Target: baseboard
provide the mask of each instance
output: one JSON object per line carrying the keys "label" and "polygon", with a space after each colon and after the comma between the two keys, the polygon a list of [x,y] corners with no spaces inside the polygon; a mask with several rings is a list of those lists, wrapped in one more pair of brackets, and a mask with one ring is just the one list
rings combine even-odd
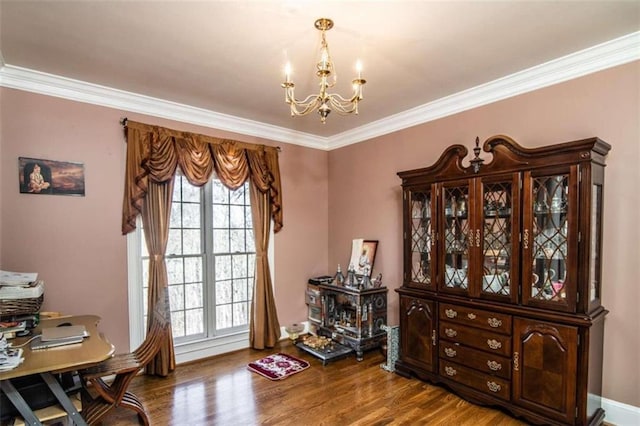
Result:
{"label": "baseboard", "polygon": [[606,423],[618,426],[635,426],[640,425],[640,407],[637,407],[606,398],[602,398],[601,403],[602,403],[602,407],[605,411],[605,421]]}

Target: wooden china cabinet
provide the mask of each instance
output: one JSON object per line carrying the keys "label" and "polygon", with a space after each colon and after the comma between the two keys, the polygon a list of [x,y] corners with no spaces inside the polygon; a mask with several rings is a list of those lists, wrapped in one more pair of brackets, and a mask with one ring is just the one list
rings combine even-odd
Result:
{"label": "wooden china cabinet", "polygon": [[602,423],[601,388],[604,318],[607,312],[600,303],[601,279],[602,218],[605,156],[611,148],[606,142],[594,138],[531,149],[522,147],[505,135],[488,138],[482,148],[493,157],[485,164],[477,138],[473,157],[463,164],[468,152],[463,145],[451,145],[431,167],[397,173],[402,180],[404,224],[404,285],[397,290],[400,298],[400,353],[396,368],[397,373],[446,385],[459,395],[475,403],[500,406],[532,423],[581,425]]}

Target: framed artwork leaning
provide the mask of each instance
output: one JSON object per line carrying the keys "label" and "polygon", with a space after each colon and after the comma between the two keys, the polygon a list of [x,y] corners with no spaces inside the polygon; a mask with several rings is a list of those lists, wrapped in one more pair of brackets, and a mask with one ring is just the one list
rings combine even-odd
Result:
{"label": "framed artwork leaning", "polygon": [[370,277],[372,273],[377,249],[378,244],[378,240],[353,239],[352,244],[352,249],[349,267],[354,269],[356,275],[360,275]]}
{"label": "framed artwork leaning", "polygon": [[60,161],[19,157],[19,185],[20,193],[33,194],[44,194],[85,196],[85,188],[84,165],[81,163],[76,163]]}

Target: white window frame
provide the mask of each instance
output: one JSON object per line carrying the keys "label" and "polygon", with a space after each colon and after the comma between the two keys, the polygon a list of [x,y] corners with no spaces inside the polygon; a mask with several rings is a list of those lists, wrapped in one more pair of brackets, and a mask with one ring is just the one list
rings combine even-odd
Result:
{"label": "white window frame", "polygon": [[[141,219],[138,215],[136,222],[136,229],[127,235],[128,290],[130,350],[137,348],[144,340],[146,324],[144,322],[144,305],[146,301],[143,296],[142,269],[141,255],[142,249],[140,244],[142,240]],[[177,364],[188,362],[249,347],[249,330],[229,334],[224,336],[208,338],[174,345]],[[273,220],[270,229],[268,256],[273,292],[275,297],[275,262],[274,243]]]}

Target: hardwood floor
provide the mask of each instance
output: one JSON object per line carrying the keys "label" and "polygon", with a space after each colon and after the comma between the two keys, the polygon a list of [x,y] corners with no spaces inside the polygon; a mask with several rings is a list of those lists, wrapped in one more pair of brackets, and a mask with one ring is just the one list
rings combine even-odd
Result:
{"label": "hardwood floor", "polygon": [[[153,425],[405,425],[495,425],[512,426],[525,424],[498,410],[473,405],[439,387],[430,385],[416,379],[407,379],[379,368],[384,359],[378,350],[366,353],[363,361],[357,362],[353,356],[323,366],[322,362],[285,341],[273,350],[259,351],[248,349],[180,366],[168,379],[140,376],[135,378],[130,388],[143,401]],[[284,352],[309,361],[311,367],[282,381],[271,381],[247,370],[246,364],[275,352]],[[102,425],[113,426],[138,424],[135,412],[119,408],[115,414],[105,419]]]}

